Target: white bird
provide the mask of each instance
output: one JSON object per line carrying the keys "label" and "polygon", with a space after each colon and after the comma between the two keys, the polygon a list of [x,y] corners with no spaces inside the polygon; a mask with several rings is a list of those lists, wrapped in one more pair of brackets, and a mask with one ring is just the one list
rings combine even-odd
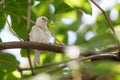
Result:
{"label": "white bird", "polygon": [[[48,21],[47,17],[43,16],[38,18],[37,17],[36,23],[32,28],[31,32],[29,33],[30,39],[30,41],[38,42],[45,43],[49,43],[50,39],[52,36],[51,37],[51,32],[48,30],[47,25]],[[42,51],[38,50],[34,50],[35,54],[34,58],[34,62],[40,64],[40,52]]]}

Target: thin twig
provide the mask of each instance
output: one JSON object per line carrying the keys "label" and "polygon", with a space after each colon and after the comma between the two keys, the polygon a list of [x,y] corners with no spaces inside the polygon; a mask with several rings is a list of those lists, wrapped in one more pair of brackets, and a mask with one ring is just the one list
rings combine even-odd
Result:
{"label": "thin twig", "polygon": [[119,47],[117,46],[110,46],[112,47],[108,47],[106,48],[101,50],[100,52],[106,52],[117,51]]}
{"label": "thin twig", "polygon": [[[32,24],[36,24],[34,23],[36,22],[30,19],[30,21]],[[23,16],[23,19],[27,20],[29,19],[25,16]]]}
{"label": "thin twig", "polygon": [[[86,57],[81,58],[77,58],[69,60],[68,59],[68,63],[70,61],[78,61],[79,62],[87,60],[97,59],[100,60],[101,58],[101,60],[105,59],[105,60],[109,59],[110,60],[118,60],[117,57],[117,55],[113,54],[97,54],[99,55],[94,55]],[[64,63],[63,65],[56,68],[52,70],[47,71],[47,73],[52,73],[60,70],[68,66],[67,63],[67,61],[65,65]],[[72,64],[71,63],[71,65],[72,65]],[[107,59],[106,59],[106,58],[107,58]]]}
{"label": "thin twig", "polygon": [[57,71],[61,71],[60,70],[65,68],[66,67],[68,66],[65,64],[61,66],[57,66],[57,68],[44,72],[47,73],[51,74],[55,72],[56,74]]}
{"label": "thin twig", "polygon": [[[61,62],[57,62],[57,63],[49,63],[36,67],[33,68],[34,70],[41,69],[41,68],[46,68],[47,67],[48,68],[48,67],[55,66],[55,65],[61,64]],[[30,70],[30,68],[21,68],[22,71]],[[62,62],[62,63],[64,63]]]}
{"label": "thin twig", "polygon": [[119,50],[118,54],[118,58],[120,58],[120,44],[118,39],[116,35],[116,33],[111,22],[106,13],[95,1],[91,0],[90,0],[93,4],[97,6],[99,10],[100,9],[101,10],[108,24],[109,24],[112,31],[115,37],[119,48],[117,49]]}
{"label": "thin twig", "polygon": [[56,36],[52,34],[52,36],[62,45],[66,45],[61,41],[56,37]]}
{"label": "thin twig", "polygon": [[114,35],[116,35],[115,31],[111,22],[106,13],[95,1],[91,0],[90,1],[99,8],[97,9],[101,9],[100,10],[103,14],[106,20],[110,26],[111,29]]}
{"label": "thin twig", "polygon": [[[35,69],[39,69],[44,68],[48,67],[46,68],[53,66],[62,64],[62,66],[60,66],[52,70],[46,71],[50,73],[51,72],[55,72],[55,71],[59,69],[57,68],[61,69],[67,67],[66,64],[67,63],[71,61],[79,61],[77,62],[86,60],[90,59],[94,59],[98,60],[96,59],[101,60],[99,59],[104,60],[102,59],[109,60],[107,59],[112,60],[117,60],[117,56],[114,54],[105,53],[107,54],[102,53],[104,54],[98,54],[85,57],[72,59],[60,62],[55,63],[51,63],[45,64],[41,66],[32,68]],[[22,71],[30,70],[30,68],[21,68]]]}
{"label": "thin twig", "polygon": [[14,35],[21,41],[23,41],[21,39],[16,33],[11,26],[7,18],[6,14],[5,14],[7,25],[8,23],[9,29],[13,34]]}
{"label": "thin twig", "polygon": [[[28,18],[27,23],[27,41],[29,41],[29,35],[30,29],[30,25],[31,13],[31,0],[28,0],[28,7],[27,14]],[[35,76],[34,71],[32,67],[32,63],[30,57],[30,50],[31,49],[27,48],[27,55],[30,67],[30,68],[33,76],[34,74]]]}
{"label": "thin twig", "polygon": [[[63,42],[58,39],[55,35],[51,34],[61,45],[65,45]],[[29,21],[33,24],[35,24],[35,21],[31,20]],[[28,18],[24,16],[22,17],[26,20],[28,20]]]}
{"label": "thin twig", "polygon": [[18,65],[17,68],[18,72],[19,71],[21,76],[23,76],[22,70]]}
{"label": "thin twig", "polygon": [[31,21],[30,23],[31,17],[31,0],[28,0],[28,6],[27,17],[28,21],[27,19],[27,41],[29,41],[29,35],[30,29],[30,25]]}
{"label": "thin twig", "polygon": [[[70,61],[74,60],[75,59],[72,59],[64,61],[60,62],[50,63],[45,64],[41,66],[35,67],[33,68],[34,70],[44,68],[48,67],[46,68],[53,66],[60,65],[58,64],[63,64]],[[22,71],[30,70],[30,68],[21,68]]]}

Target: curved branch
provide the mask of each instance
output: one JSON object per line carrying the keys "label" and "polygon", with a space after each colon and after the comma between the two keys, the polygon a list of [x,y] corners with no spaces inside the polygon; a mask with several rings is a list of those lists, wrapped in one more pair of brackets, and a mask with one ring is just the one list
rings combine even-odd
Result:
{"label": "curved branch", "polygon": [[[30,49],[34,49],[43,50],[55,52],[64,53],[64,50],[66,46],[53,44],[40,43],[36,42],[28,41],[15,41],[13,42],[6,42],[0,43],[0,50],[11,49],[17,48]],[[87,51],[86,54],[81,55],[84,56],[89,55],[87,56],[94,55],[99,53],[103,53],[110,52],[116,50],[118,50],[118,46],[111,46],[113,47],[109,47],[102,50],[98,52],[95,52]]]}
{"label": "curved branch", "polygon": [[[96,60],[109,60],[118,61],[117,56],[118,55],[112,54],[96,54],[98,55],[93,55],[85,57],[72,59],[60,62],[50,63],[45,64],[41,66],[36,67],[32,68],[35,70],[48,67],[57,65],[61,64],[63,65],[56,68],[59,69],[57,68],[62,68],[67,67],[66,63],[70,61],[78,61],[79,62],[87,60],[93,60],[91,59]],[[30,68],[20,68],[19,67],[20,71],[30,70]],[[51,69],[50,71],[46,71],[48,72],[52,71]],[[54,70],[54,69],[53,68],[53,70]],[[56,70],[56,69],[55,69],[55,70]]]}
{"label": "curved branch", "polygon": [[[64,53],[64,50],[66,46],[62,45],[51,44],[50,42],[50,44],[42,43],[35,42],[29,41],[15,41],[13,42],[6,42],[0,43],[0,50],[11,49],[17,48],[30,49],[34,49],[43,50],[55,52],[62,53]],[[94,55],[100,53],[98,54],[109,52],[116,50],[118,50],[118,46],[112,46],[107,48],[106,48],[98,52],[92,52],[88,50],[86,53],[87,54],[82,54],[80,55],[85,56],[88,55],[86,56]]]}
{"label": "curved branch", "polygon": [[56,52],[64,53],[64,47],[66,46],[52,44],[41,43],[28,41],[24,41],[20,42],[19,41],[15,41],[13,42],[8,42],[0,43],[0,50],[11,49],[18,48],[29,49],[33,49],[44,50]]}

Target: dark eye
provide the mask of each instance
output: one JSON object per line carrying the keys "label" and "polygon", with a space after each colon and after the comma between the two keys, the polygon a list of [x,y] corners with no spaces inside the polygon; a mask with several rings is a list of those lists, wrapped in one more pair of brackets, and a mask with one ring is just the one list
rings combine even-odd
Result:
{"label": "dark eye", "polygon": [[41,19],[44,20],[44,18]]}

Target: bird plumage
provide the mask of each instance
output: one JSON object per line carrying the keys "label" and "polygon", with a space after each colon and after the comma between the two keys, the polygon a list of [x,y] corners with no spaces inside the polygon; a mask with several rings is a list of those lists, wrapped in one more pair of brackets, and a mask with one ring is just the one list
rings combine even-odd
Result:
{"label": "bird plumage", "polygon": [[[43,16],[44,17],[41,17],[37,18],[36,23],[32,28],[31,32],[29,33],[30,37],[30,41],[38,42],[45,43],[49,43],[51,36],[51,34],[47,27],[48,18],[47,20],[47,18]],[[39,50],[34,50],[35,53],[34,62],[40,64],[40,56],[39,56],[41,51]]]}

